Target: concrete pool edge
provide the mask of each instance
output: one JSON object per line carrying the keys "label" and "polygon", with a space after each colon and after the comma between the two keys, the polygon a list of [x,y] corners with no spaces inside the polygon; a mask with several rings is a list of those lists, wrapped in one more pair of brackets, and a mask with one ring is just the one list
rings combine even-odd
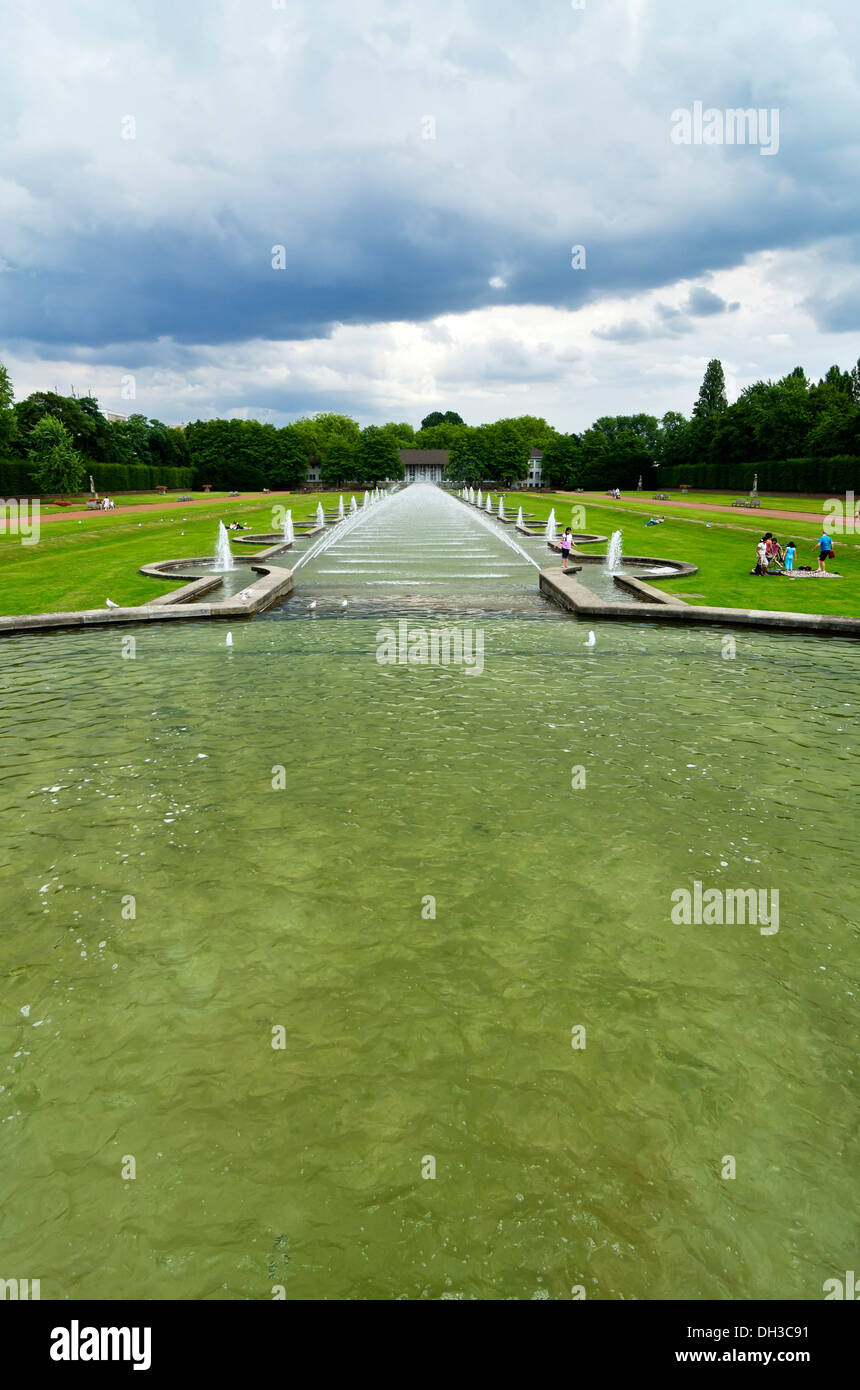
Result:
{"label": "concrete pool edge", "polygon": [[860,639],[860,618],[847,616],[691,605],[674,596],[665,594],[638,578],[617,576],[615,582],[643,600],[632,604],[603,600],[570,574],[554,568],[540,570],[538,587],[542,593],[578,617],[595,619],[667,622],[678,624],[777,630]]}
{"label": "concrete pool edge", "polygon": [[[243,561],[258,577],[242,590],[243,598],[237,595],[218,601],[199,603],[196,599],[222,585],[222,576],[210,575],[190,582],[139,606],[67,611],[51,613],[0,616],[0,635],[99,626],[114,626],[162,621],[236,618],[246,619],[264,611],[294,590],[293,571],[259,562],[269,551]],[[141,567],[141,573],[164,579],[169,572],[177,573],[184,566],[211,562],[211,558],[198,558],[157,562]]]}

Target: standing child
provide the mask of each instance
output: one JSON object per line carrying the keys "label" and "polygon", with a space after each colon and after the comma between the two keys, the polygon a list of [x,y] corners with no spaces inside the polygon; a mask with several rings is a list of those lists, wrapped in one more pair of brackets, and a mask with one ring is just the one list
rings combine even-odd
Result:
{"label": "standing child", "polygon": [[562,571],[566,570],[567,564],[570,554],[573,539],[571,529],[568,525],[561,539]]}
{"label": "standing child", "polygon": [[796,551],[795,543],[791,540],[786,547],[784,559],[784,566],[786,573],[790,574],[793,572],[793,568]]}
{"label": "standing child", "polygon": [[763,575],[767,573],[768,562],[767,553],[766,542],[763,537],[758,543],[756,549],[756,564],[752,573],[756,575]]}

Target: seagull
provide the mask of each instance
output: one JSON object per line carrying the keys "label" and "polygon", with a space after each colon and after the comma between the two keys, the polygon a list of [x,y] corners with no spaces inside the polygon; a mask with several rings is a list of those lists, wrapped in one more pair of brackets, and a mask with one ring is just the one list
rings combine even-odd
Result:
{"label": "seagull", "polygon": [[592,647],[596,645],[596,637],[594,631],[590,629],[587,639],[584,644],[588,647]]}
{"label": "seagull", "polygon": [[340,609],[346,609],[348,606],[348,599],[343,599],[340,604]]}
{"label": "seagull", "polygon": [[117,608],[120,606],[108,598],[106,598],[105,602],[107,607],[112,608]]}
{"label": "seagull", "polygon": [[308,611],[316,609],[317,604],[315,600],[313,600],[307,605]]}

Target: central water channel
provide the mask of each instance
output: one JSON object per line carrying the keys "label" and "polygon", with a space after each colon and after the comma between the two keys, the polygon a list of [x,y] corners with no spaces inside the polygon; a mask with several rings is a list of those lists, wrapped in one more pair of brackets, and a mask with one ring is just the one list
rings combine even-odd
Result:
{"label": "central water channel", "polygon": [[[528,537],[433,486],[415,484],[362,511],[322,539],[311,542],[305,551],[285,551],[278,562],[293,567],[298,552],[296,597],[282,610],[281,617],[304,617],[306,603],[316,600],[318,617],[340,613],[344,597],[352,613],[363,616],[391,613],[435,615],[480,613],[565,620],[559,608],[538,595],[537,568],[557,561],[541,537]],[[588,582],[595,592],[619,602],[627,597],[598,566],[589,567]]]}
{"label": "central water channel", "polygon": [[[516,536],[524,557],[460,501],[415,486],[369,509],[359,521],[295,547],[296,592],[281,609],[234,629],[229,649],[223,624],[140,624],[134,660],[109,628],[5,639],[0,778],[3,817],[0,1054],[3,1274],[41,1278],[43,1298],[270,1299],[278,1286],[291,1298],[565,1299],[580,1285],[590,1298],[821,1298],[823,1281],[856,1266],[856,885],[851,829],[856,809],[858,652],[850,643],[748,632],[728,660],[719,630],[604,624],[589,648],[585,628],[536,594],[545,544]],[[378,663],[378,629],[399,616],[428,625],[461,622],[484,632],[484,668]],[[780,930],[672,923],[672,893],[694,885],[780,891]],[[736,1158],[737,1178],[720,1176],[726,1154]]]}

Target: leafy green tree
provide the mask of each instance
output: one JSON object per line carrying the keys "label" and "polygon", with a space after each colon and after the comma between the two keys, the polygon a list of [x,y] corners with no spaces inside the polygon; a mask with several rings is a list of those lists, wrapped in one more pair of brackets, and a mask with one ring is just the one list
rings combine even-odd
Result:
{"label": "leafy green tree", "polygon": [[57,393],[40,391],[33,393],[14,407],[17,423],[16,450],[23,456],[28,456],[32,431],[45,414],[49,414],[60,420],[66,430],[75,449],[83,449],[88,433],[87,423],[78,403],[74,398],[61,396]]}
{"label": "leafy green tree", "polygon": [[189,456],[188,447],[183,432],[179,428],[165,425],[157,420],[149,420],[149,444],[153,463],[156,467],[160,465],[165,468],[184,468],[189,466]]}
{"label": "leafy green tree", "polygon": [[580,481],[584,471],[581,442],[576,434],[556,435],[543,446],[542,477],[551,487],[567,490],[571,490],[581,485]]}
{"label": "leafy green tree", "polygon": [[327,487],[337,487],[353,480],[356,476],[358,461],[358,443],[342,434],[333,434],[326,443],[325,452],[321,461],[321,479]]}
{"label": "leafy green tree", "polygon": [[638,435],[630,431],[623,431],[607,448],[605,464],[611,475],[608,479],[608,485],[629,490],[636,487],[639,475],[646,479],[654,460],[645,441]]}
{"label": "leafy green tree", "polygon": [[719,414],[728,408],[723,368],[719,359],[712,359],[708,364],[693,412],[694,418],[706,418]]}
{"label": "leafy green tree", "polygon": [[462,430],[450,449],[449,457],[444,476],[452,481],[476,487],[480,485],[485,475],[485,462],[475,442],[476,431],[468,428]]}
{"label": "leafy green tree", "polygon": [[79,432],[74,445],[82,452],[86,459],[96,462],[108,462],[113,461],[110,453],[111,433],[109,424],[99,408],[97,400],[89,395],[77,399],[76,404],[80,415]]}
{"label": "leafy green tree", "polygon": [[357,456],[358,470],[357,481],[369,484],[375,484],[385,479],[403,478],[404,468],[399,456],[397,439],[383,428],[371,425],[363,429]]}
{"label": "leafy green tree", "polygon": [[669,411],[662,417],[658,432],[655,459],[661,466],[677,466],[688,462],[689,434],[689,424],[681,412]]}
{"label": "leafy green tree", "polygon": [[395,440],[398,449],[415,447],[415,432],[412,426],[405,422],[400,423],[386,423],[379,427],[384,432]]}
{"label": "leafy green tree", "polygon": [[628,416],[602,417],[595,421],[593,428],[604,434],[610,447],[623,435],[631,434],[642,440],[652,458],[658,453],[660,428],[656,417],[641,413]]}
{"label": "leafy green tree", "polygon": [[804,453],[822,457],[833,457],[839,455],[860,455],[860,410],[851,398],[840,392],[840,401],[832,403],[821,412],[806,438]]}
{"label": "leafy green tree", "polygon": [[[421,421],[421,430],[444,424],[450,424],[462,426],[464,422],[462,418],[457,412],[451,411],[442,412],[438,411],[433,411]],[[433,447],[431,446],[420,446],[423,447]]]}
{"label": "leafy green tree", "polygon": [[0,362],[0,458],[5,457],[9,446],[16,436],[18,428],[17,419],[13,408],[14,392],[6,367]]}
{"label": "leafy green tree", "polygon": [[40,493],[57,492],[75,493],[81,491],[84,485],[86,473],[84,462],[74,448],[68,432],[58,418],[52,414],[45,414],[32,429],[29,436],[29,455],[33,476]]}
{"label": "leafy green tree", "polygon": [[152,462],[149,439],[149,428],[146,416],[135,412],[124,422],[118,422],[117,429],[120,437],[124,439],[132,464],[150,466]]}
{"label": "leafy green tree", "polygon": [[308,458],[306,442],[301,432],[293,425],[287,425],[278,430],[278,457],[269,474],[269,482],[272,487],[294,489],[306,482],[308,468]]}
{"label": "leafy green tree", "polygon": [[223,419],[191,422],[187,427],[185,433],[194,474],[194,485],[209,484],[216,488],[228,486],[230,482],[231,437],[230,422]]}
{"label": "leafy green tree", "polygon": [[521,433],[507,419],[496,423],[480,427],[476,433],[480,442],[480,451],[486,462],[488,478],[508,487],[526,477],[531,446],[526,441]]}
{"label": "leafy green tree", "polygon": [[421,429],[415,434],[412,447],[425,449],[438,448],[452,448],[456,441],[463,437],[467,427],[443,421],[434,425]]}
{"label": "leafy green tree", "polygon": [[585,488],[609,486],[606,474],[606,458],[608,446],[606,435],[598,430],[591,428],[583,434],[581,441],[581,454],[583,469],[581,484]]}

